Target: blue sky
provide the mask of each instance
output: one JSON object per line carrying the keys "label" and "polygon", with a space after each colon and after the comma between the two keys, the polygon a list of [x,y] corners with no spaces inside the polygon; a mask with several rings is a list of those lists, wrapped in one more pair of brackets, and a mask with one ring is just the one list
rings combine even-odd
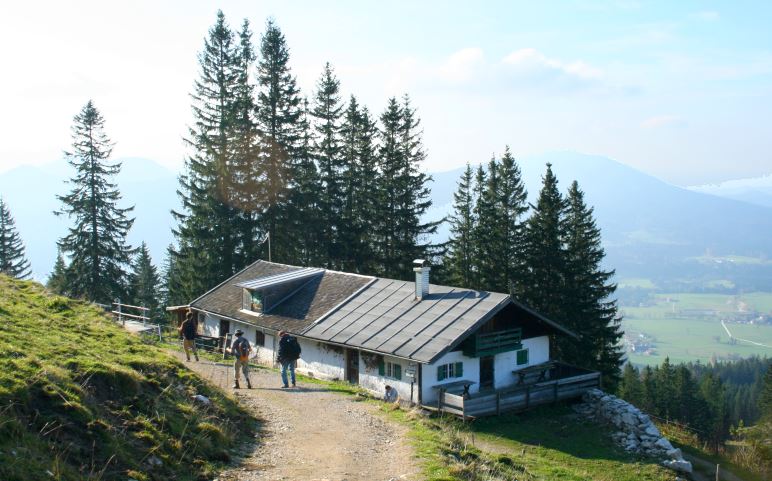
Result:
{"label": "blue sky", "polygon": [[90,97],[106,116],[108,134],[116,141],[115,156],[148,157],[177,170],[186,154],[181,140],[190,117],[189,95],[197,70],[196,55],[219,7],[234,27],[249,18],[258,42],[266,17],[273,16],[286,35],[292,53],[291,64],[305,95],[310,95],[323,63],[330,60],[341,80],[344,96],[354,94],[378,114],[389,96],[409,93],[423,120],[428,170],[447,170],[469,162],[485,161],[508,144],[518,156],[556,150],[570,150],[605,155],[676,184],[689,185],[772,173],[772,65],[771,2],[624,1],[502,2],[259,2],[255,0],[214,2],[19,2],[5,7],[0,23],[0,43],[6,67],[0,79],[0,129],[6,141],[0,143],[0,172],[24,163],[44,163],[61,158],[61,152],[68,147],[71,118]]}

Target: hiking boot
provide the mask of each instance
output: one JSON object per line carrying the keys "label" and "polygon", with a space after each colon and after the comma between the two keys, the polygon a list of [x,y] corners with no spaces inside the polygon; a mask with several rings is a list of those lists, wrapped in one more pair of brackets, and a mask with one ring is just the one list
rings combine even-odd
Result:
{"label": "hiking boot", "polygon": [[289,387],[288,385],[282,385],[282,389],[285,389]]}
{"label": "hiking boot", "polygon": [[248,389],[252,389],[252,386],[250,381],[248,379],[247,382],[247,387]]}
{"label": "hiking boot", "polygon": [[233,389],[240,389],[240,386],[238,381],[235,381],[233,385]]}
{"label": "hiking boot", "polygon": [[292,382],[292,387],[296,387],[296,383],[294,382]]}

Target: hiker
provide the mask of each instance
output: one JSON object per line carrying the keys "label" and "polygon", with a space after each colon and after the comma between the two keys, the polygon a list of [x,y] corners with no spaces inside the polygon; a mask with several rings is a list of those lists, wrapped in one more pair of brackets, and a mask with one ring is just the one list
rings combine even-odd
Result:
{"label": "hiker", "polygon": [[289,369],[291,377],[292,387],[296,386],[295,367],[296,361],[300,358],[301,348],[296,338],[285,331],[280,331],[279,334],[280,339],[277,359],[281,365],[281,376],[283,384],[282,388],[289,388],[288,382],[287,371]]}
{"label": "hiker", "polygon": [[240,387],[239,383],[240,371],[241,368],[249,390],[252,388],[248,370],[249,355],[251,348],[249,341],[243,336],[244,332],[240,329],[237,329],[234,333],[236,337],[233,341],[231,347],[231,353],[235,356],[234,367],[235,375],[233,389],[239,389]]}
{"label": "hiker", "polygon": [[396,403],[399,399],[399,395],[397,390],[393,387],[389,385],[385,385],[385,392],[383,400],[388,403]]}
{"label": "hiker", "polygon": [[183,347],[188,363],[190,360],[190,352],[193,352],[196,361],[199,361],[199,359],[195,345],[195,339],[197,332],[197,322],[194,318],[192,311],[188,311],[185,319],[178,329],[179,334],[183,337]]}

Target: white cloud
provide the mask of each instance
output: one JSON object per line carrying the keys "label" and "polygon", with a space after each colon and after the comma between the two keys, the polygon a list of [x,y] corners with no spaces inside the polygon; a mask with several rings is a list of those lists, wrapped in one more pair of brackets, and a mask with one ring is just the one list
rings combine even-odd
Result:
{"label": "white cloud", "polygon": [[498,67],[501,72],[508,82],[515,82],[519,87],[556,88],[567,90],[598,86],[603,76],[603,71],[581,60],[567,62],[557,59],[548,57],[536,49],[530,48],[524,48],[515,51],[503,58]]}
{"label": "white cloud", "polygon": [[641,122],[641,127],[647,129],[654,129],[672,125],[683,125],[685,124],[684,120],[680,117],[673,115],[661,115],[659,116],[655,116],[648,118]]}
{"label": "white cloud", "polygon": [[445,61],[439,68],[438,73],[441,78],[452,83],[464,83],[469,81],[479,74],[481,69],[484,68],[484,57],[482,49],[476,48],[464,48],[454,53],[449,57]]}

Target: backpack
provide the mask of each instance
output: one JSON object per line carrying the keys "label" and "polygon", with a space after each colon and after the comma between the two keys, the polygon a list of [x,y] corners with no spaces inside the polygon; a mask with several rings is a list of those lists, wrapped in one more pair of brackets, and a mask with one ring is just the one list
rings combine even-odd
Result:
{"label": "backpack", "polygon": [[290,336],[288,340],[286,346],[287,359],[292,360],[296,360],[300,358],[301,352],[301,348],[297,340],[294,336]]}

